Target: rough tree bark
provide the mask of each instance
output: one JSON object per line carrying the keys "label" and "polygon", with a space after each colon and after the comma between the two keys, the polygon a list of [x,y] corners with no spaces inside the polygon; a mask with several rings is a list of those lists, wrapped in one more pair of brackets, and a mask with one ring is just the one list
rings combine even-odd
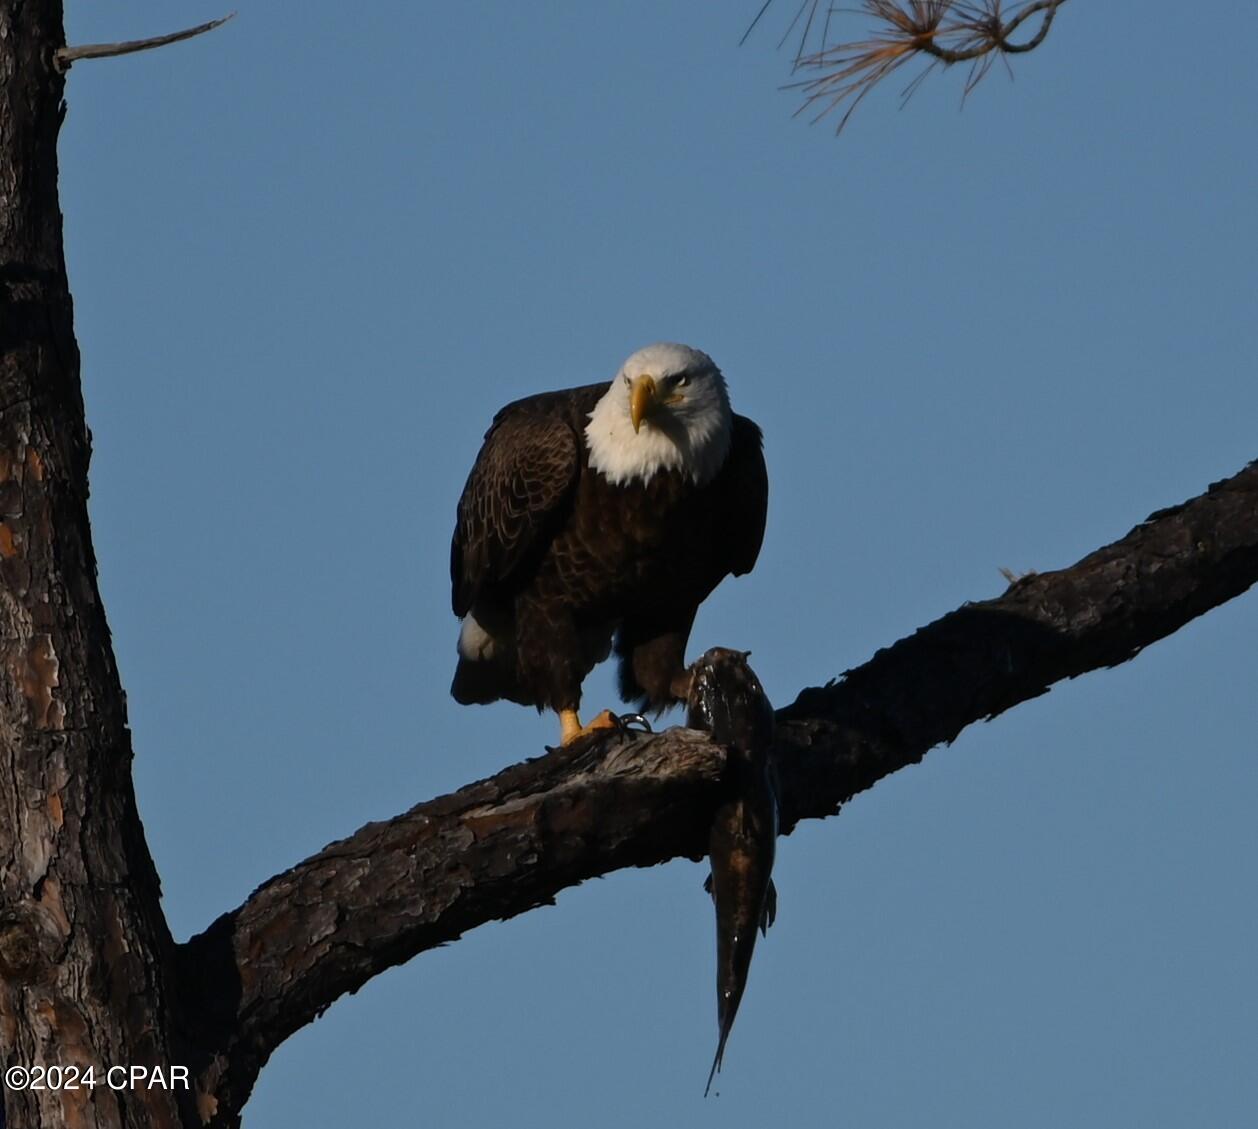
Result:
{"label": "rough tree bark", "polygon": [[[62,245],[55,144],[63,110],[63,81],[53,57],[64,44],[60,0],[0,0],[0,663],[0,1038],[5,1066],[188,1065],[192,1089],[4,1090],[8,1126],[235,1126],[262,1064],[287,1036],[378,972],[478,925],[547,903],[564,887],[618,868],[702,855],[724,759],[720,747],[691,731],[590,741],[523,763],[339,841],[272,880],[185,945],[174,945],[159,905],[159,884],[134,803],[124,699],[98,594],[86,507],[89,451]],[[1200,497],[1154,516],[1123,539],[1063,571],[1023,578],[998,599],[965,606],[779,712],[783,826],[834,813],[843,801],[979,720],[1043,692],[1052,682],[1121,661],[1258,581],[1258,463]]]}
{"label": "rough tree bark", "polygon": [[[61,81],[52,54],[63,42],[60,3],[0,2],[0,521],[0,736],[0,890],[0,1035],[7,1062],[172,1062],[167,989],[173,944],[158,903],[159,885],[134,805],[124,702],[98,591],[86,507],[90,437],[85,424],[57,197],[56,139],[63,111]],[[10,1125],[179,1125],[193,1113],[166,1093],[27,1091],[4,1093]]]}

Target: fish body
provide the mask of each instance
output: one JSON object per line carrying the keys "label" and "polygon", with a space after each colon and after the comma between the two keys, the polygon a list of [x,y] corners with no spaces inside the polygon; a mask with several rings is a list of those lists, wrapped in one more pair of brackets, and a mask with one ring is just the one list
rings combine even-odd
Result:
{"label": "fish body", "polygon": [[764,934],[776,915],[776,893],[771,877],[778,826],[778,810],[772,760],[773,710],[747,660],[747,652],[713,647],[693,665],[689,697],[688,725],[706,730],[727,749],[727,762],[722,784],[726,795],[714,815],[709,838],[711,874],[705,885],[714,899],[717,930],[717,981],[719,1041],[704,1096],[722,1065],[724,1050],[742,998],[759,929]]}

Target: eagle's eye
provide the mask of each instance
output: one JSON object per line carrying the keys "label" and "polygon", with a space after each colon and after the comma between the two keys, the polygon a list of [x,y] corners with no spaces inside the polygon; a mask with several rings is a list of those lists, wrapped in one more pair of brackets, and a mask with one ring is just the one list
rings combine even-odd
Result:
{"label": "eagle's eye", "polygon": [[688,378],[687,374],[683,373],[676,377],[674,382],[676,387],[685,387],[688,383]]}

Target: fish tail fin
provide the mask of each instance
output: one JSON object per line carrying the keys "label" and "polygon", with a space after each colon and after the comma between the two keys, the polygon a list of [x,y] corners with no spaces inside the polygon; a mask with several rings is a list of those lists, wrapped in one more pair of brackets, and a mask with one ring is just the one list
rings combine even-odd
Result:
{"label": "fish tail fin", "polygon": [[718,1046],[710,1071],[704,1093],[704,1098],[708,1097],[714,1079],[721,1069],[725,1047],[731,1026],[723,1024],[719,1039]]}

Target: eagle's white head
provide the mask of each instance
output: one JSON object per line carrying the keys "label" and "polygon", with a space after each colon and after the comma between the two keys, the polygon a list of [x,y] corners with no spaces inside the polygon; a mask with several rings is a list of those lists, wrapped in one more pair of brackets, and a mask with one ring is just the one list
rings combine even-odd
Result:
{"label": "eagle's white head", "polygon": [[627,359],[591,413],[585,432],[592,467],[619,486],[637,479],[646,481],[659,471],[679,471],[700,486],[711,480],[723,465],[731,443],[732,415],[724,378],[708,354],[681,344],[657,343],[637,351]]}

